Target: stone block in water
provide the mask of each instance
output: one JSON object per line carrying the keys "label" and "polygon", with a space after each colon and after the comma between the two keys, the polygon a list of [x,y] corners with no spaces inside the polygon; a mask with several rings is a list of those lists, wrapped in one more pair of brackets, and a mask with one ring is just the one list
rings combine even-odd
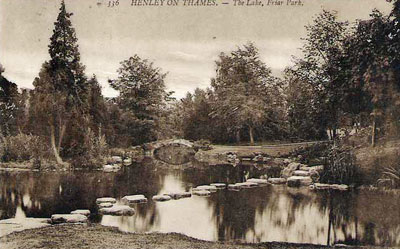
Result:
{"label": "stone block in water", "polygon": [[277,185],[280,184],[286,184],[287,180],[286,178],[269,178],[268,181],[269,183]]}
{"label": "stone block in water", "polygon": [[105,208],[112,207],[114,204],[110,202],[102,202],[104,203],[99,203],[96,205],[100,208]]}
{"label": "stone block in water", "polygon": [[160,201],[160,202],[164,201],[168,201],[172,199],[170,196],[166,195],[156,195],[152,197],[152,200],[155,201]]}
{"label": "stone block in water", "polygon": [[301,170],[297,170],[293,172],[293,176],[310,176],[310,172],[308,171]]}
{"label": "stone block in water", "polygon": [[202,196],[206,196],[206,197],[211,195],[211,192],[207,190],[193,189],[192,192],[193,195]]}
{"label": "stone block in water", "polygon": [[191,197],[193,195],[189,192],[179,192],[175,193],[170,193],[164,194],[168,196],[169,196],[173,199],[178,199]]}
{"label": "stone block in water", "polygon": [[251,178],[247,180],[247,182],[256,183],[262,185],[264,185],[269,184],[268,180],[264,179]]}
{"label": "stone block in water", "polygon": [[96,201],[97,204],[104,203],[116,203],[116,199],[115,198],[107,197],[103,197],[101,198],[97,198]]}
{"label": "stone block in water", "polygon": [[202,186],[198,186],[194,189],[199,190],[206,190],[212,192],[213,192],[217,191],[217,187],[216,186],[206,185],[200,185]]}
{"label": "stone block in water", "polygon": [[289,187],[293,187],[308,186],[312,184],[312,179],[310,177],[306,176],[292,176],[287,179],[287,184]]}
{"label": "stone block in water", "polygon": [[259,184],[252,182],[244,182],[242,183],[236,183],[236,185],[237,185],[241,188],[251,188],[259,186]]}
{"label": "stone block in water", "polygon": [[126,196],[121,199],[121,200],[124,204],[128,204],[143,203],[147,203],[147,198],[143,195],[129,195],[131,196]]}
{"label": "stone block in water", "polygon": [[218,189],[222,189],[226,188],[226,184],[224,183],[213,183],[209,185],[214,186]]}
{"label": "stone block in water", "polygon": [[131,216],[135,214],[135,210],[132,208],[126,205],[115,205],[109,208],[101,208],[99,211],[99,213],[105,215],[124,216]]}
{"label": "stone block in water", "polygon": [[241,189],[240,185],[234,184],[228,184],[228,190],[235,191],[239,191]]}
{"label": "stone block in water", "polygon": [[90,216],[90,212],[91,214],[90,210],[84,209],[80,209],[72,211],[71,210],[71,214],[79,214],[87,216]]}
{"label": "stone block in water", "polygon": [[88,218],[84,215],[80,214],[53,214],[51,217],[51,222],[52,224],[71,223],[86,223],[88,222]]}

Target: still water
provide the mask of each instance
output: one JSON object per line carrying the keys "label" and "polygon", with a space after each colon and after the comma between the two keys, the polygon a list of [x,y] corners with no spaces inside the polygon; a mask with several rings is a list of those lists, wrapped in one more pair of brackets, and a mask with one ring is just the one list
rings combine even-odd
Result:
{"label": "still water", "polygon": [[195,238],[213,241],[230,241],[255,242],[278,241],[321,244],[344,244],[400,246],[400,196],[365,191],[343,193],[315,192],[305,188],[288,188],[284,186],[268,186],[232,192],[227,190],[220,190],[209,197],[194,197],[166,202],[152,202],[151,196],[158,194],[187,191],[196,186],[216,182],[234,183],[243,181],[250,177],[257,177],[264,173],[275,174],[264,170],[259,170],[253,166],[216,166],[199,169],[177,170],[161,170],[148,164],[128,167],[117,173],[89,172],[42,173],[36,172],[0,172],[0,219],[15,217],[38,217],[45,218],[57,213],[68,213],[76,209],[90,209],[93,214],[97,212],[95,201],[97,197],[113,197],[119,199],[126,195],[143,194],[149,199],[148,203],[135,205],[136,215],[122,217],[93,215],[91,220],[107,226],[114,226],[123,231],[132,232],[178,232]]}

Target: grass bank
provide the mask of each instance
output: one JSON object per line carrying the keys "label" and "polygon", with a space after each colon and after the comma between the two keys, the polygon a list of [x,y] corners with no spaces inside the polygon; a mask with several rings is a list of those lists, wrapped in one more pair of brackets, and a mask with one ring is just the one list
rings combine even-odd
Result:
{"label": "grass bank", "polygon": [[166,248],[205,249],[224,249],[228,248],[233,249],[275,248],[279,249],[300,248],[334,248],[320,245],[284,243],[278,242],[251,244],[225,243],[203,241],[191,238],[180,234],[172,233],[167,234],[153,233],[148,234],[140,233],[131,234],[118,231],[116,228],[104,227],[100,225],[61,225],[57,226],[52,226],[18,232],[0,238],[0,249],[18,249],[51,248],[63,249],[80,248],[102,249],[107,248],[123,249],[128,248],[157,248],[162,249]]}

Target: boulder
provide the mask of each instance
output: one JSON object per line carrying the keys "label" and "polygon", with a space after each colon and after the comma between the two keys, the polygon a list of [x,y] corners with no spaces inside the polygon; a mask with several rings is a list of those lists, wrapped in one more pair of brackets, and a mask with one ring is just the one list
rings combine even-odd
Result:
{"label": "boulder", "polygon": [[126,165],[131,165],[132,163],[132,159],[130,158],[126,158],[128,159],[123,160],[123,164]]}
{"label": "boulder", "polygon": [[166,195],[156,195],[152,197],[153,202],[154,201],[158,201],[160,202],[164,201],[168,201],[172,199],[170,196]]}
{"label": "boulder", "polygon": [[217,187],[216,186],[206,185],[199,185],[201,186],[197,186],[195,189],[195,191],[198,190],[206,190],[211,192],[215,192],[217,191]]}
{"label": "boulder", "polygon": [[193,190],[195,189],[191,190],[194,192],[192,192],[193,195],[202,196],[210,196],[211,194],[211,192],[206,190],[198,190],[193,191]]}
{"label": "boulder", "polygon": [[293,176],[310,176],[310,172],[308,171],[301,170],[297,170],[293,172]]}
{"label": "boulder", "polygon": [[147,198],[143,195],[129,195],[131,196],[126,196],[121,199],[121,200],[124,204],[128,204],[143,203],[147,203]]}
{"label": "boulder", "polygon": [[312,184],[312,179],[310,177],[306,176],[292,176],[287,179],[287,184],[289,187],[293,187],[308,186]]}
{"label": "boulder", "polygon": [[107,203],[116,203],[116,199],[115,198],[107,197],[103,197],[101,198],[97,198],[96,200],[96,204]]}
{"label": "boulder", "polygon": [[88,221],[88,220],[87,216],[80,214],[55,214],[51,216],[51,222],[52,224],[71,223],[87,223]]}
{"label": "boulder", "polygon": [[214,186],[218,189],[222,189],[226,188],[226,184],[224,183],[213,183],[209,185]]}
{"label": "boulder", "polygon": [[103,167],[103,171],[106,172],[116,172],[120,170],[122,168],[118,165],[104,165]]}
{"label": "boulder", "polygon": [[122,163],[123,159],[122,161],[122,157],[118,156],[112,156],[111,158],[113,163]]}
{"label": "boulder", "polygon": [[264,185],[269,184],[268,180],[266,179],[261,179],[251,178],[247,180],[247,182],[254,183],[261,185]]}
{"label": "boulder", "polygon": [[191,197],[193,195],[189,192],[179,192],[175,193],[170,193],[164,194],[168,196],[169,196],[173,199],[178,199]]}
{"label": "boulder", "polygon": [[135,214],[135,210],[132,208],[126,205],[115,205],[109,208],[101,208],[99,211],[99,213],[105,215],[124,216],[131,216]]}
{"label": "boulder", "polygon": [[77,210],[71,211],[71,214],[79,214],[87,216],[87,217],[90,216],[91,213],[90,210],[83,209],[79,209]]}
{"label": "boulder", "polygon": [[105,202],[97,204],[99,208],[106,208],[114,206],[113,205],[113,203],[109,202]]}
{"label": "boulder", "polygon": [[269,178],[268,181],[269,183],[274,184],[286,184],[287,180],[286,178]]}
{"label": "boulder", "polygon": [[298,168],[299,168],[301,164],[300,163],[292,162],[293,163],[289,163],[287,167],[286,167],[282,170],[281,175],[283,178],[287,178],[291,177],[294,171],[298,170]]}

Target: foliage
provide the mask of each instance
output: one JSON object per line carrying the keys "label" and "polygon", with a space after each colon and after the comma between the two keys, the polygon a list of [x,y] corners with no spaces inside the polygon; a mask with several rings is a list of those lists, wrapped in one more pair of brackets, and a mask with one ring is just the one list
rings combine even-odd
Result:
{"label": "foliage", "polygon": [[379,186],[383,186],[389,188],[400,188],[400,165],[397,165],[397,167],[395,166],[388,166],[384,167],[384,169],[382,175],[380,179],[378,179],[377,183]]}
{"label": "foliage", "polygon": [[3,156],[2,160],[5,161],[19,161],[17,162],[29,161],[33,159],[36,163],[40,164],[40,162],[43,158],[47,158],[49,154],[48,148],[40,137],[32,135],[18,134],[19,135],[5,137],[3,147]]}
{"label": "foliage", "polygon": [[324,169],[320,175],[321,176],[320,180],[324,183],[334,183],[339,184],[358,185],[362,183],[362,176],[358,166],[356,164],[356,160],[354,155],[351,149],[346,147],[339,147],[334,145],[331,149],[328,155],[328,160],[326,165],[324,165]]}
{"label": "foliage", "polygon": [[160,68],[154,67],[152,63],[145,59],[141,59],[137,54],[121,62],[121,66],[118,70],[118,79],[109,81],[111,86],[120,93],[116,101],[119,108],[127,114],[122,115],[130,123],[135,126],[129,128],[137,131],[131,131],[131,145],[144,143],[157,139],[157,132],[160,126],[159,122],[167,100],[170,94],[165,91],[165,86],[164,79],[166,75],[162,73]]}

